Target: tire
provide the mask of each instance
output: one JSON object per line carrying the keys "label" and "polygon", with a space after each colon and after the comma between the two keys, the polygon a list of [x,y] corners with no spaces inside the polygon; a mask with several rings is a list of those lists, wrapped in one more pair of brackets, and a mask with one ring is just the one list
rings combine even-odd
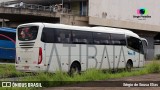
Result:
{"label": "tire", "polygon": [[132,67],[133,67],[131,63],[129,62],[127,62],[126,67],[126,71],[131,72],[132,71]]}
{"label": "tire", "polygon": [[80,74],[81,73],[81,69],[79,64],[77,63],[73,63],[70,68],[69,73],[70,76],[75,76],[73,75]]}

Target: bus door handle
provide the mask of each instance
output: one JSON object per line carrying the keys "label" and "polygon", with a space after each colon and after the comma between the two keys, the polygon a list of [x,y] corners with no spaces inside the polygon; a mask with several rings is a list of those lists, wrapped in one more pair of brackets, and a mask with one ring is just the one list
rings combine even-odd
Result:
{"label": "bus door handle", "polygon": [[95,56],[91,57],[94,58],[94,57]]}

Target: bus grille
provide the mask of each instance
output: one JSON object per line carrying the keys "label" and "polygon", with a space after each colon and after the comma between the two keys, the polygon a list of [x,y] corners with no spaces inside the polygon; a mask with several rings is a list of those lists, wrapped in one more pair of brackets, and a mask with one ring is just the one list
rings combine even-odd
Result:
{"label": "bus grille", "polygon": [[33,48],[35,42],[20,42],[19,44],[21,47],[22,48]]}

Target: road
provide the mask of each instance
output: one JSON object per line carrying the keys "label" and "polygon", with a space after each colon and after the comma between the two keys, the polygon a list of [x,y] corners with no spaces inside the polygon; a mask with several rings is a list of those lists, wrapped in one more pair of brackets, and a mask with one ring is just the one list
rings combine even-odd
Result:
{"label": "road", "polygon": [[[126,81],[130,81],[128,82],[136,81],[134,82],[139,81],[148,81],[146,82],[158,81],[158,87],[122,87],[124,86],[118,87],[107,87],[103,86],[99,87],[96,87],[93,85],[97,85],[98,83],[94,83],[90,82],[91,83],[85,83],[87,87],[82,87],[83,86],[83,83],[81,87],[81,85],[80,83],[79,85],[80,87],[73,87],[75,86],[69,87],[57,87],[45,88],[42,90],[160,90],[160,73],[158,74],[152,74],[137,76],[126,77],[122,78],[116,79],[105,80],[103,83],[105,86],[105,83],[109,84],[107,83],[109,82],[104,82],[107,81],[116,81],[114,82],[118,81],[117,82],[121,81],[121,83],[125,82]],[[90,86],[88,88],[87,84],[95,87],[90,87]],[[77,83],[76,85],[78,86]],[[101,84],[100,82],[99,85],[100,84]]]}

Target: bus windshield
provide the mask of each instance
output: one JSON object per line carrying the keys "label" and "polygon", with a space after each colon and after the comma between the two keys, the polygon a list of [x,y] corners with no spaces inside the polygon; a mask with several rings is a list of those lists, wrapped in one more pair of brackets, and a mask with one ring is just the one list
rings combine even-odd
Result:
{"label": "bus windshield", "polygon": [[27,26],[23,27],[19,27],[18,30],[18,39],[21,41],[26,41],[35,40],[37,37],[38,30],[38,26]]}
{"label": "bus windshield", "polygon": [[131,36],[127,36],[128,47],[131,49],[132,49],[143,54],[144,54],[143,45],[141,40],[137,38]]}

